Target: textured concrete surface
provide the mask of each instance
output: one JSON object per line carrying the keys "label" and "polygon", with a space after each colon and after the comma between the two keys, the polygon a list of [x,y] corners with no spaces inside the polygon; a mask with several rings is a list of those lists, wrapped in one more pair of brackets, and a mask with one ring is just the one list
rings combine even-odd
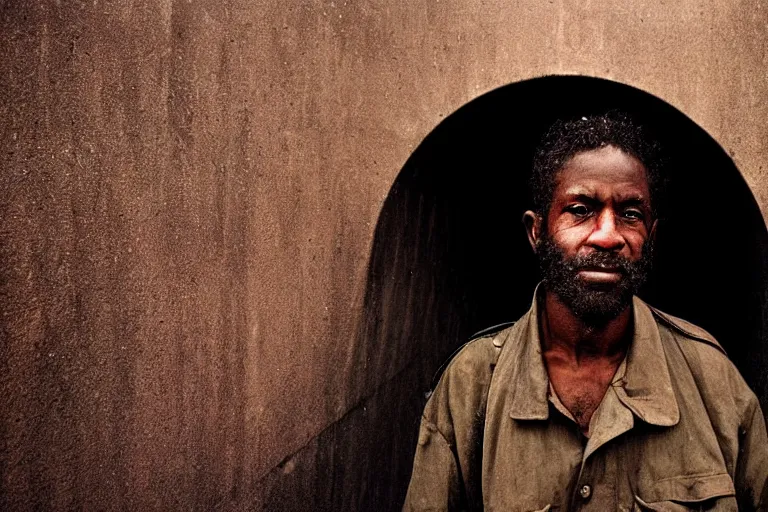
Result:
{"label": "textured concrete surface", "polygon": [[[461,298],[473,293],[449,263],[435,262],[426,281],[392,265],[424,260],[438,233],[443,255],[463,239],[451,236],[449,203],[429,203],[429,194],[391,188],[413,151],[443,119],[469,101],[504,84],[547,74],[583,74],[611,79],[643,89],[679,109],[717,140],[741,171],[763,213],[768,213],[768,74],[768,7],[760,1],[697,2],[619,1],[610,8],[584,1],[289,2],[206,1],[18,2],[0,1],[0,305],[0,391],[3,397],[0,425],[0,509],[89,509],[395,509],[407,477],[414,418],[423,402],[422,392],[439,362],[478,324],[496,317],[477,317]],[[741,237],[756,229],[749,254],[759,256],[765,228],[754,223],[751,200],[734,184],[744,205]],[[401,238],[380,226],[409,227]],[[758,324],[749,332],[765,340],[756,307]],[[753,303],[765,304],[757,286]]]}

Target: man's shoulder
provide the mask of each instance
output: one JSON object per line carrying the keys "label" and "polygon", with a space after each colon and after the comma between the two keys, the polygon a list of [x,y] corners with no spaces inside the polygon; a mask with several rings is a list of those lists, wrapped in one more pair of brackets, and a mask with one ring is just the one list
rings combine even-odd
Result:
{"label": "man's shoulder", "polygon": [[437,385],[439,380],[470,380],[474,382],[485,383],[489,382],[502,348],[514,326],[515,322],[508,322],[484,329],[470,337],[469,341],[458,348],[446,361],[438,371],[433,380],[433,388]]}
{"label": "man's shoulder", "polygon": [[[758,400],[722,347],[715,337],[704,329],[688,321],[663,312],[655,308],[650,308],[656,318],[660,329],[666,329],[672,336],[684,357],[684,363],[694,375],[700,391],[722,406],[724,400],[730,403],[740,410],[751,407]],[[668,359],[669,364],[673,362]]]}
{"label": "man's shoulder", "polygon": [[[727,353],[714,336],[704,329],[688,321],[662,311],[654,307],[649,305],[649,308],[660,326],[669,330],[679,339],[692,343],[692,345],[718,359],[727,358]],[[713,351],[705,347],[709,347],[716,350]]]}
{"label": "man's shoulder", "polygon": [[423,419],[434,426],[449,443],[455,443],[457,439],[466,437],[475,432],[483,417],[490,383],[500,351],[512,327],[506,327],[496,331],[487,332],[472,338],[455,352],[443,366],[435,377],[429,400],[424,410]]}

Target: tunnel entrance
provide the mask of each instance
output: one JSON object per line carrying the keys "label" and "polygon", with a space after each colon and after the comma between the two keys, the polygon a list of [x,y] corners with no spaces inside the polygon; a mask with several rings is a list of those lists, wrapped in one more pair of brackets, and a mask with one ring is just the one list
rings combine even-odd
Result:
{"label": "tunnel entrance", "polygon": [[508,85],[476,99],[447,118],[419,146],[402,169],[385,202],[375,234],[370,264],[367,309],[379,323],[405,318],[411,330],[397,333],[420,344],[423,358],[440,360],[472,333],[489,326],[518,318],[529,306],[539,275],[520,220],[531,203],[527,188],[533,151],[544,130],[556,119],[620,108],[650,127],[665,147],[670,201],[658,231],[657,260],[653,276],[640,295],[652,305],[697,324],[714,334],[766,405],[765,361],[767,316],[768,233],[757,203],[734,163],[714,139],[674,107],[641,90],[607,80],[576,76],[551,76]]}
{"label": "tunnel entrance", "polygon": [[[768,387],[764,374],[768,364],[767,325],[768,232],[756,202],[732,160],[708,134],[675,108],[648,93],[612,81],[578,76],[552,76],[511,84],[479,97],[449,116],[424,139],[402,168],[385,201],[375,231],[369,263],[363,320],[354,353],[355,380],[349,388],[363,390],[363,401],[318,438],[318,456],[329,471],[313,475],[314,510],[400,510],[408,484],[421,411],[442,363],[477,330],[516,319],[528,309],[539,274],[520,219],[530,205],[528,182],[533,152],[544,131],[555,119],[615,109],[626,111],[651,129],[666,148],[670,201],[657,235],[655,272],[640,295],[653,306],[702,326],[718,338],[768,411]],[[301,509],[294,486],[287,484],[270,500],[269,509]]]}
{"label": "tunnel entrance", "polygon": [[537,266],[526,239],[520,217],[531,204],[527,186],[534,149],[546,128],[556,119],[620,108],[650,127],[666,150],[669,204],[658,231],[656,268],[640,296],[652,305],[693,322],[716,336],[768,410],[768,384],[764,375],[768,364],[768,309],[766,305],[768,269],[768,232],[753,196],[734,163],[714,139],[681,112],[660,99],[635,88],[607,80],[577,76],[551,76],[511,84],[477,98],[446,118],[417,148],[401,170],[385,202],[377,225],[370,261],[361,347],[375,368],[411,368],[399,374],[398,385],[412,391],[396,393],[400,401],[381,405],[382,414],[397,420],[379,433],[387,442],[372,455],[379,463],[377,482],[368,486],[369,498],[397,509],[405,493],[421,407],[436,372],[449,355],[475,332],[492,325],[517,319],[528,309],[538,277]]}

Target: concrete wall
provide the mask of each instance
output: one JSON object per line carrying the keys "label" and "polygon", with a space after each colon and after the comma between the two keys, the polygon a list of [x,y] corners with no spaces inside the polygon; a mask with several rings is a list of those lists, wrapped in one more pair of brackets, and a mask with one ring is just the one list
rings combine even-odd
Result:
{"label": "concrete wall", "polygon": [[[405,383],[429,381],[428,371],[443,354],[432,355],[429,363],[366,339],[365,332],[418,340],[417,318],[459,317],[461,311],[439,302],[434,288],[430,304],[408,301],[413,283],[393,283],[381,296],[409,304],[394,326],[364,317],[370,255],[380,210],[399,172],[414,149],[441,120],[472,99],[504,84],[547,74],[588,74],[633,85],[660,97],[685,113],[721,143],[743,174],[763,212],[768,214],[768,52],[768,7],[759,1],[697,2],[620,1],[608,10],[600,3],[573,1],[286,2],[125,0],[112,2],[0,2],[0,191],[0,392],[3,398],[0,425],[0,509],[323,509],[396,508],[409,468],[408,454],[388,450],[387,441],[412,439],[412,424],[396,418],[416,416],[423,401]],[[449,322],[442,326],[444,352],[465,332]]]}

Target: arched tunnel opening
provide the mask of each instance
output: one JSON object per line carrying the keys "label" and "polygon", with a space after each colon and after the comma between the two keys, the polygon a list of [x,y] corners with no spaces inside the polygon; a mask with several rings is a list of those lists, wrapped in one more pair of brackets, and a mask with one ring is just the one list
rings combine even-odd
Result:
{"label": "arched tunnel opening", "polygon": [[507,85],[475,99],[448,117],[425,138],[402,168],[385,201],[375,231],[369,263],[363,317],[355,357],[363,369],[360,389],[373,382],[369,376],[387,376],[387,383],[369,394],[364,403],[323,434],[334,451],[328,475],[317,475],[314,486],[327,493],[323,500],[336,510],[400,510],[407,489],[421,410],[443,362],[478,330],[519,318],[528,308],[540,276],[520,219],[531,204],[528,183],[534,148],[554,119],[618,109],[626,112],[651,129],[665,149],[669,202],[657,232],[656,263],[653,275],[640,294],[649,304],[699,325],[717,337],[768,411],[768,355],[767,330],[768,233],[755,199],[731,158],[702,128],[668,103],[636,88],[606,80],[580,76],[548,76]]}

